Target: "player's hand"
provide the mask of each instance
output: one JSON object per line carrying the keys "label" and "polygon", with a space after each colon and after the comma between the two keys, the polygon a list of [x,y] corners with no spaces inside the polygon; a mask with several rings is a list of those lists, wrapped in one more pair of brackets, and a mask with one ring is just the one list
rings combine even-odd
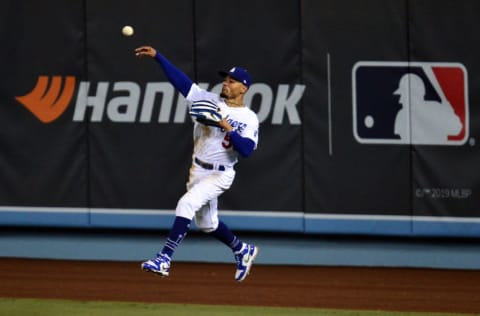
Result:
{"label": "player's hand", "polygon": [[153,47],[149,46],[142,46],[140,47],[135,49],[135,53],[137,57],[141,57],[148,56],[152,57],[152,58],[156,56],[157,52]]}
{"label": "player's hand", "polygon": [[233,130],[233,128],[224,117],[219,123],[218,121],[218,126],[223,129],[227,132],[229,132]]}

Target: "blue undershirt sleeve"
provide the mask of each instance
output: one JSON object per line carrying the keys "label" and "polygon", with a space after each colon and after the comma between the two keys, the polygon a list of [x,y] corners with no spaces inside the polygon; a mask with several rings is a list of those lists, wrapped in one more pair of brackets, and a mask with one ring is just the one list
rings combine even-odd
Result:
{"label": "blue undershirt sleeve", "polygon": [[243,137],[233,130],[232,132],[229,132],[230,139],[232,143],[233,147],[241,156],[245,158],[247,157],[253,152],[255,145],[254,141],[248,138],[244,137]]}
{"label": "blue undershirt sleeve", "polygon": [[173,64],[157,51],[155,58],[161,66],[167,78],[174,87],[185,97],[187,97],[189,91],[193,83],[191,79],[184,73],[176,67]]}

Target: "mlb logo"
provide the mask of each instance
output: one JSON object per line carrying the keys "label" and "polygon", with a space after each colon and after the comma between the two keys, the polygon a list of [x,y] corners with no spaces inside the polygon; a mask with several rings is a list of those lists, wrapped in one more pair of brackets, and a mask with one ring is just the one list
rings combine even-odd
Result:
{"label": "mlb logo", "polygon": [[357,62],[352,71],[353,119],[353,129],[356,140],[361,143],[376,144],[407,144],[430,145],[462,145],[468,140],[469,128],[468,95],[467,71],[462,64],[454,63],[390,62]]}

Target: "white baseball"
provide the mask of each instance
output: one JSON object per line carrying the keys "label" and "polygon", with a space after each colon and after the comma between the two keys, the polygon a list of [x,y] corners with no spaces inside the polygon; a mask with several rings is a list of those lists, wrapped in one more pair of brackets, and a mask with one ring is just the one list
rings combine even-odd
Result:
{"label": "white baseball", "polygon": [[127,25],[122,28],[122,34],[125,36],[132,36],[134,33],[133,27],[132,27],[128,25]]}

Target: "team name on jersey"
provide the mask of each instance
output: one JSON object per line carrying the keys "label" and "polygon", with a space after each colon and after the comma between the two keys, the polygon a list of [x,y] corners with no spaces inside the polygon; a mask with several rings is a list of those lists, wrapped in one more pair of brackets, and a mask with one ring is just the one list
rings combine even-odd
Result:
{"label": "team name on jersey", "polygon": [[236,132],[242,133],[245,128],[247,127],[247,124],[245,123],[234,120],[228,116],[227,115],[226,121],[232,126],[233,130],[238,131]]}

